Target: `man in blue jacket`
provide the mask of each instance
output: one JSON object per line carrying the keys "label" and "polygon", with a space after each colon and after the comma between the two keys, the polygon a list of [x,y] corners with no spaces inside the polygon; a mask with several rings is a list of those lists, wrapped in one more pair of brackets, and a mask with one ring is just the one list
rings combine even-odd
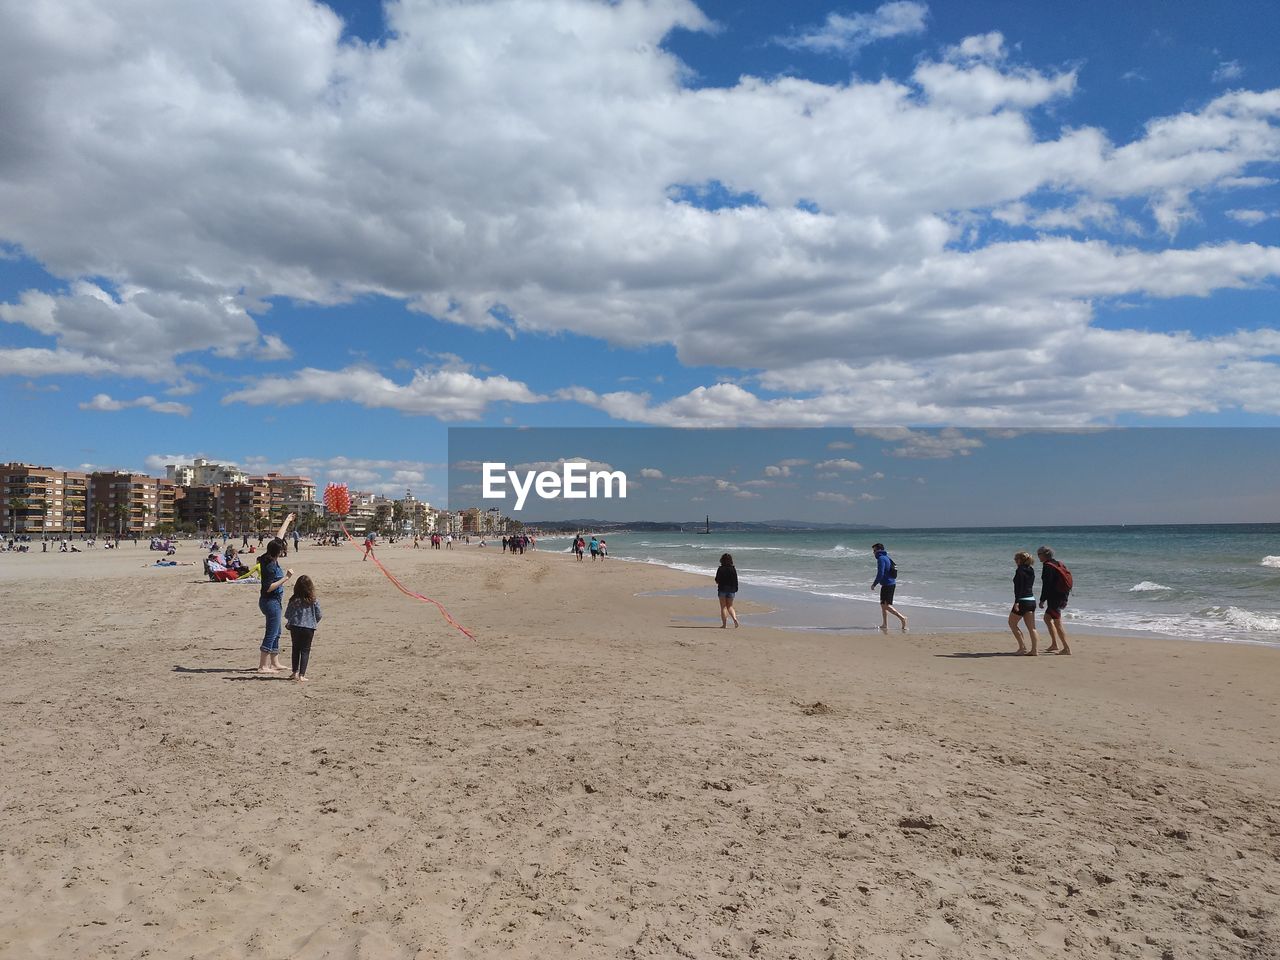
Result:
{"label": "man in blue jacket", "polygon": [[873,591],[878,585],[880,589],[880,605],[882,616],[881,632],[887,632],[887,622],[890,613],[900,621],[902,631],[907,633],[907,618],[892,606],[896,585],[896,567],[882,543],[874,543],[872,549],[877,562],[877,573],[872,585]]}

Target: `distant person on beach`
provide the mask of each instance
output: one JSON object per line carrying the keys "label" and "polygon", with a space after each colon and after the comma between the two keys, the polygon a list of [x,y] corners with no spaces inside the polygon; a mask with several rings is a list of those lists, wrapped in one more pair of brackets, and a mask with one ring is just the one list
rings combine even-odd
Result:
{"label": "distant person on beach", "polygon": [[289,679],[300,683],[305,681],[314,634],[322,615],[316,596],[313,581],[308,575],[298,577],[285,613],[285,619],[291,638],[292,672]]}
{"label": "distant person on beach", "polygon": [[589,550],[593,560],[594,561],[599,558],[599,541],[597,537],[593,535],[588,545]]}
{"label": "distant person on beach", "polygon": [[285,543],[277,538],[269,542],[260,562],[261,574],[259,607],[265,618],[264,638],[260,650],[260,664],[258,669],[259,673],[275,673],[281,668],[278,661],[283,607],[284,584],[293,577],[293,570],[282,570],[277,560],[284,552]]}
{"label": "distant person on beach", "polygon": [[573,549],[578,561],[582,563],[585,550],[585,541],[581,535],[578,535],[573,542]]}
{"label": "distant person on beach", "polygon": [[368,532],[364,541],[364,546],[365,552],[362,558],[362,562],[368,559],[373,553],[375,542],[375,534],[372,532]]}
{"label": "distant person on beach", "polygon": [[882,543],[875,543],[872,548],[877,564],[877,572],[871,588],[880,587],[880,605],[882,616],[881,632],[887,632],[887,621],[890,613],[900,621],[902,633],[908,632],[908,619],[892,606],[896,589],[897,569],[895,564]]}
{"label": "distant person on beach", "polygon": [[[1035,624],[1036,598],[1034,592],[1035,571],[1033,558],[1027,551],[1020,551],[1014,555],[1016,567],[1013,579],[1014,601],[1008,619],[1009,626],[1018,644],[1018,655],[1038,656],[1038,636]],[[1030,651],[1026,648],[1020,626],[1020,621],[1025,624],[1031,640]]]}
{"label": "distant person on beach", "polygon": [[1071,655],[1062,623],[1061,611],[1067,604],[1071,587],[1070,576],[1063,565],[1055,559],[1053,550],[1047,546],[1041,546],[1036,553],[1042,563],[1041,580],[1042,585],[1039,606],[1044,609],[1043,619],[1052,641],[1046,652],[1062,655]]}
{"label": "distant person on beach", "polygon": [[725,552],[720,559],[720,564],[715,575],[715,579],[722,623],[722,629],[727,627],[729,617],[733,620],[736,629],[740,624],[733,606],[735,597],[739,588],[736,570],[731,554]]}

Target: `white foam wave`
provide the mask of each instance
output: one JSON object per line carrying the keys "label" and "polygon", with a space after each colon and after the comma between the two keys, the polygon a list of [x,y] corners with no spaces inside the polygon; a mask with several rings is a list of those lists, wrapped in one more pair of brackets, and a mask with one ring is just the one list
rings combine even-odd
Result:
{"label": "white foam wave", "polygon": [[1262,566],[1276,568],[1280,568],[1280,556],[1265,556],[1260,562]]}
{"label": "white foam wave", "polygon": [[1144,580],[1130,588],[1129,592],[1167,591],[1173,589],[1152,581],[1148,581]]}
{"label": "white foam wave", "polygon": [[1280,634],[1280,617],[1257,613],[1232,606],[1220,610],[1220,616],[1230,625],[1249,632],[1263,632]]}

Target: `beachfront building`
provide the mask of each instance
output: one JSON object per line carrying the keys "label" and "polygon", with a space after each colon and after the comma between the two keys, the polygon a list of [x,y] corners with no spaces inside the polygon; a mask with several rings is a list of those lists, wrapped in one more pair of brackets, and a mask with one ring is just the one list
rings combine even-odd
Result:
{"label": "beachfront building", "polygon": [[411,490],[406,489],[405,495],[402,499],[394,501],[393,522],[396,527],[396,533],[416,535],[429,531],[428,520],[430,513],[430,506],[428,502],[416,500]]}
{"label": "beachfront building", "polygon": [[204,485],[177,485],[176,490],[175,511],[176,521],[182,529],[204,532],[218,530],[218,499],[219,487]]}
{"label": "beachfront building", "polygon": [[271,523],[277,527],[289,513],[295,514],[299,520],[311,515],[316,504],[316,485],[311,478],[303,476],[291,476],[274,473],[268,473],[264,475],[249,477],[247,482],[254,485],[265,486],[268,491],[268,512]]}
{"label": "beachfront building", "polygon": [[219,485],[216,493],[217,509],[216,516],[220,529],[226,532],[247,533],[264,531],[270,522],[270,490],[267,485],[244,482]]}
{"label": "beachfront building", "polygon": [[506,533],[508,528],[508,519],[501,514],[501,509],[497,507],[490,507],[484,511],[481,518],[482,532],[489,535]]}
{"label": "beachfront building", "polygon": [[248,481],[246,474],[234,465],[225,465],[211,462],[202,458],[195,458],[191,464],[172,464],[166,466],[167,479],[180,486],[218,486],[224,484],[241,484]]}
{"label": "beachfront building", "polygon": [[87,474],[22,463],[11,463],[0,466],[0,521],[6,534],[12,536],[77,535],[85,532]]}
{"label": "beachfront building", "polygon": [[[384,514],[389,519],[391,510],[390,501],[386,498],[371,492],[350,490],[351,509],[344,522],[351,535],[363,534],[371,530],[376,530],[379,522],[379,508],[385,506]],[[334,531],[338,531],[338,524],[335,517],[329,524]]]}
{"label": "beachfront building", "polygon": [[89,476],[87,490],[88,524],[92,532],[113,534],[120,536],[149,534],[158,527],[171,528],[175,520],[176,484],[171,480],[123,471],[96,471]]}

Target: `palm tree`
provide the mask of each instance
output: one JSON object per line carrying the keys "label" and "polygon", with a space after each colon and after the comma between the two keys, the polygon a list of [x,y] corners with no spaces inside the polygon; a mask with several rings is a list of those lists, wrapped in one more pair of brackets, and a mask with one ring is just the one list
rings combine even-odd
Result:
{"label": "palm tree", "polygon": [[9,500],[9,508],[11,524],[11,536],[16,535],[16,521],[18,513],[25,513],[31,503],[24,497],[20,496]]}

